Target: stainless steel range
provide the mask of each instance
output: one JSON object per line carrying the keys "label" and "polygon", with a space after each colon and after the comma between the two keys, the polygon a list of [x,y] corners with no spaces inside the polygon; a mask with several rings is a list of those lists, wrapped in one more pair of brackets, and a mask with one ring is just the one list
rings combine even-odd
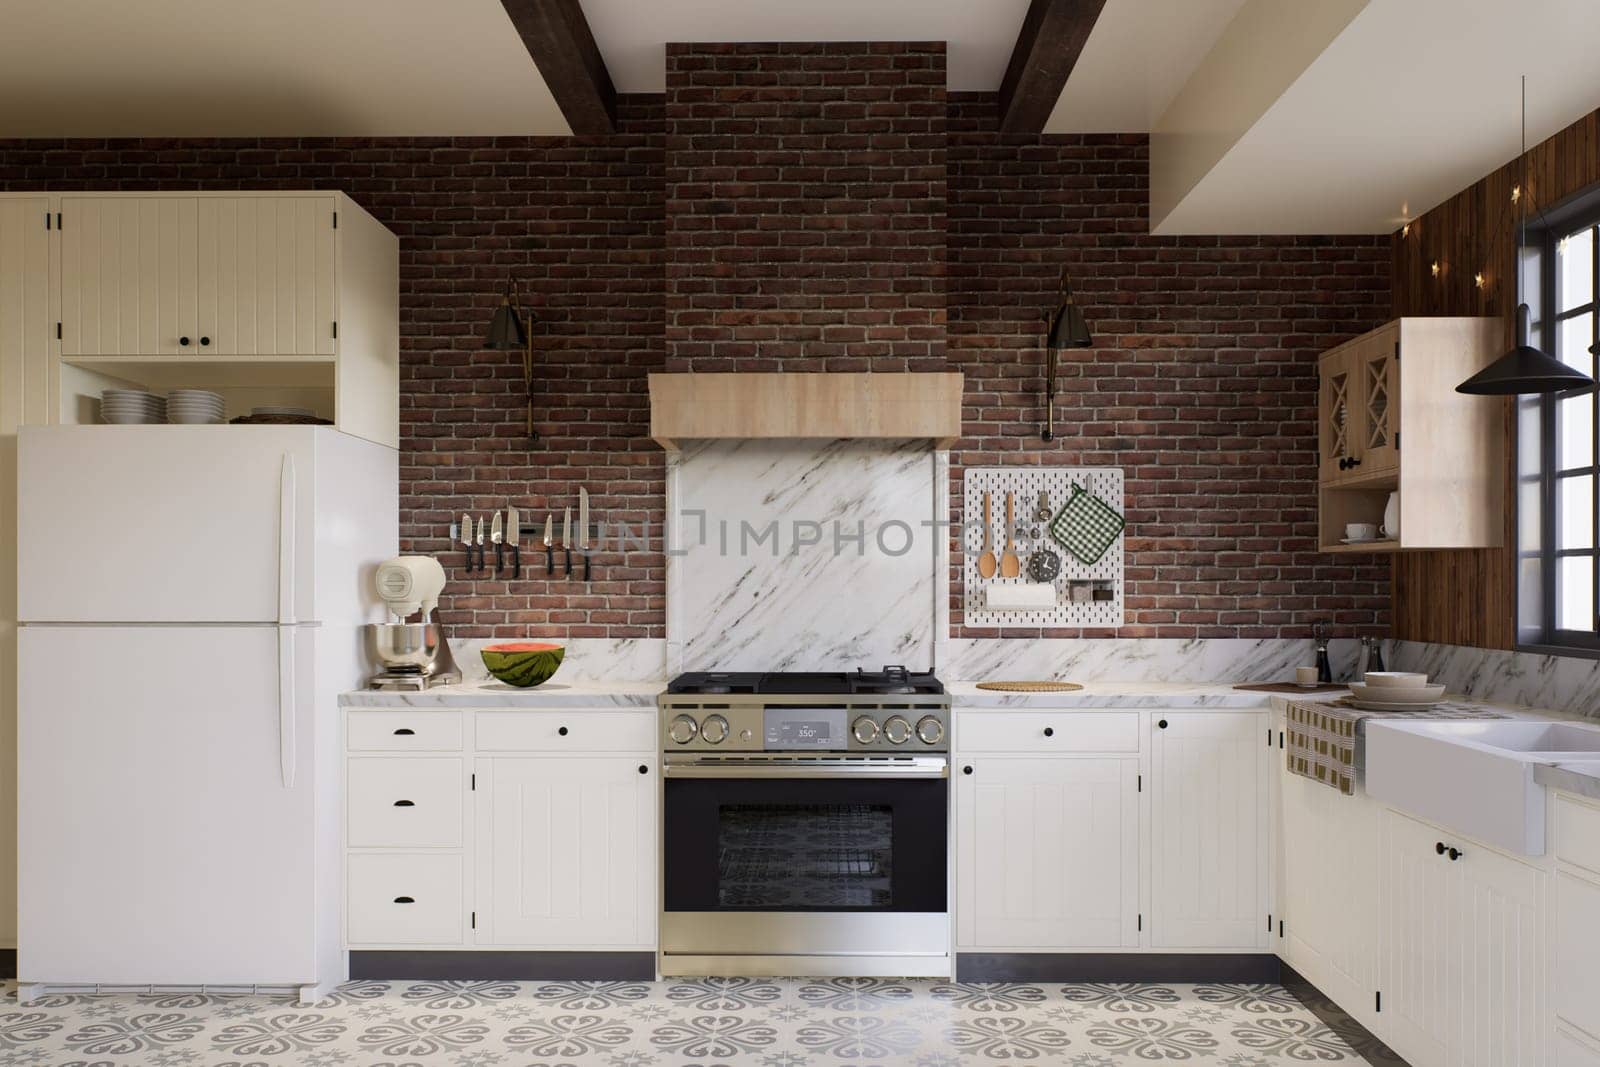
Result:
{"label": "stainless steel range", "polygon": [[951,973],[948,854],[949,700],[938,678],[890,666],[876,673],[685,674],[674,680],[659,700],[664,758],[662,972],[668,975],[854,975],[947,976]]}

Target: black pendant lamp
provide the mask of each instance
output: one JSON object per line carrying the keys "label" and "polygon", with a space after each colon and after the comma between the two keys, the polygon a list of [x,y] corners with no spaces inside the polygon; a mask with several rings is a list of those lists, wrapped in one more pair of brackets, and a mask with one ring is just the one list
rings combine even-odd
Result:
{"label": "black pendant lamp", "polygon": [[1045,389],[1046,418],[1040,434],[1043,441],[1051,441],[1054,437],[1053,423],[1059,355],[1062,350],[1094,347],[1085,316],[1081,308],[1074,303],[1067,277],[1063,275],[1064,300],[1050,317],[1046,338],[1047,362]]}
{"label": "black pendant lamp", "polygon": [[[1520,300],[1515,313],[1515,345],[1511,350],[1457,386],[1456,392],[1474,395],[1515,395],[1560,394],[1564,396],[1578,396],[1593,392],[1600,386],[1593,378],[1530,344],[1530,306]],[[1522,78],[1522,196],[1518,198],[1523,205],[1519,219],[1516,252],[1518,261],[1517,280],[1519,298],[1521,277],[1521,250],[1524,245],[1527,197],[1531,196],[1527,180],[1526,115],[1526,79]]]}
{"label": "black pendant lamp", "polygon": [[[494,312],[484,340],[484,348],[491,350],[521,350],[527,405],[527,437],[531,443],[539,438],[534,425],[531,337],[522,314],[514,304],[515,291],[513,283],[509,282],[501,303]],[[527,318],[533,319],[531,311]]]}

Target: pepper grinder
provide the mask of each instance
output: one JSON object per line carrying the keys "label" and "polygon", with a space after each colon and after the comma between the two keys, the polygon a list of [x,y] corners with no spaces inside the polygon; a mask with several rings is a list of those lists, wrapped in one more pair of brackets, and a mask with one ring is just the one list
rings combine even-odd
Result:
{"label": "pepper grinder", "polygon": [[1317,621],[1313,626],[1313,636],[1316,643],[1316,663],[1319,683],[1331,684],[1333,680],[1329,655],[1325,624]]}

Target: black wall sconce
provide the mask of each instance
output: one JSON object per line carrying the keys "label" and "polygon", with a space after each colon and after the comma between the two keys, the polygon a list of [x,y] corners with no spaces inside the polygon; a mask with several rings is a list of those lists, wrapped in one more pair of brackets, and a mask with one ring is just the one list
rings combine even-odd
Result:
{"label": "black wall sconce", "polygon": [[1064,294],[1063,301],[1047,321],[1047,334],[1046,338],[1047,364],[1045,386],[1045,420],[1041,432],[1041,440],[1050,441],[1054,438],[1053,420],[1060,352],[1065,349],[1094,347],[1083,310],[1073,302],[1069,280],[1064,272],[1062,280]]}
{"label": "black wall sconce", "polygon": [[485,336],[484,347],[490,350],[520,349],[522,354],[527,410],[527,435],[530,443],[539,440],[534,424],[534,406],[531,335],[526,326],[537,319],[531,311],[524,314],[515,305],[515,283],[509,281],[501,304],[496,308]]}

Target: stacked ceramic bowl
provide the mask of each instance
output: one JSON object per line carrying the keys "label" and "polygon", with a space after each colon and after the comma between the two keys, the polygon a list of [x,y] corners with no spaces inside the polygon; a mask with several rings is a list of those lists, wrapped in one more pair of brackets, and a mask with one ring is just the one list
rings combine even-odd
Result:
{"label": "stacked ceramic bowl", "polygon": [[1443,696],[1446,688],[1443,684],[1429,684],[1427,674],[1405,672],[1366,672],[1361,683],[1349,682],[1353,704],[1368,710],[1395,711],[1423,710],[1437,704]]}
{"label": "stacked ceramic bowl", "polygon": [[217,424],[225,421],[225,410],[222,397],[216,393],[197,389],[175,389],[169,395],[167,402],[168,421],[177,424]]}
{"label": "stacked ceramic bowl", "polygon": [[143,390],[125,389],[107,389],[102,391],[101,406],[101,417],[103,422],[111,424],[157,424],[167,422],[167,402],[163,397]]}

